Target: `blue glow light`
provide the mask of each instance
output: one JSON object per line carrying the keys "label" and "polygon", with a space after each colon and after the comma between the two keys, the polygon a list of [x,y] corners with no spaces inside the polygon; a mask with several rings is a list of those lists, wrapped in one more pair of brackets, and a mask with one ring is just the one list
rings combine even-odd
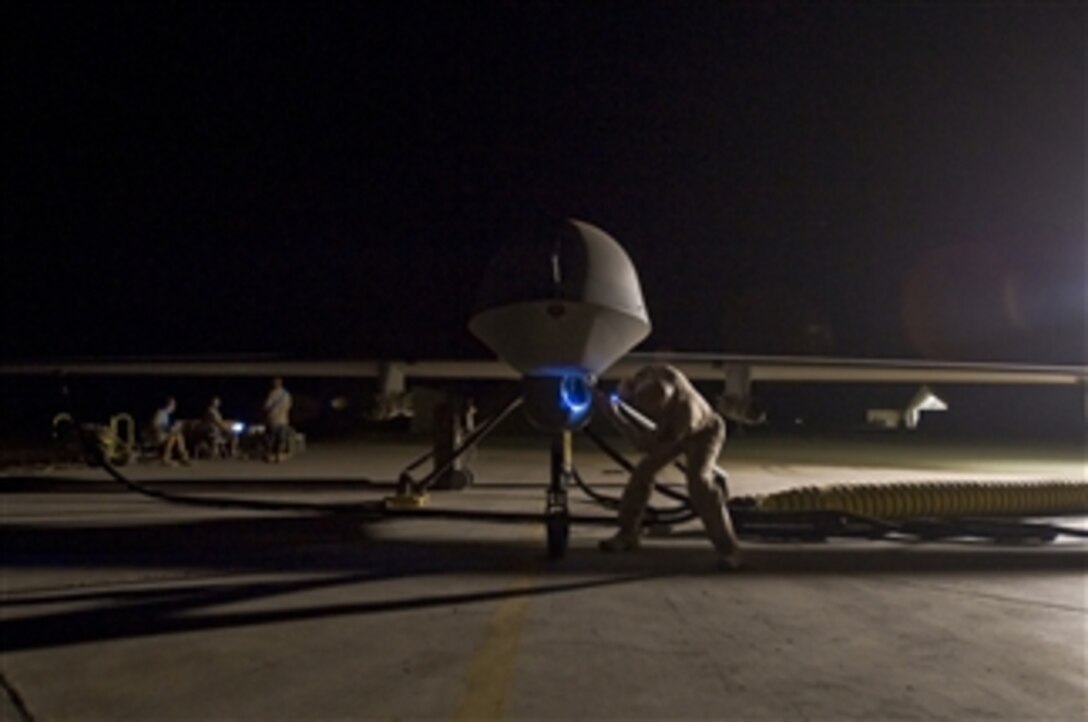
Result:
{"label": "blue glow light", "polygon": [[559,397],[560,407],[566,412],[571,423],[575,423],[581,420],[588,412],[592,403],[592,395],[589,385],[583,377],[577,376],[567,376],[562,379],[559,388]]}

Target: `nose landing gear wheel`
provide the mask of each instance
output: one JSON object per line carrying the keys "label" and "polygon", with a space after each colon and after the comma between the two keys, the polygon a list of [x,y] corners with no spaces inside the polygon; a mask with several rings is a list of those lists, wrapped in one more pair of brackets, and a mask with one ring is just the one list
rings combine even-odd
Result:
{"label": "nose landing gear wheel", "polygon": [[570,525],[570,518],[567,491],[572,475],[572,440],[570,431],[564,431],[553,438],[550,456],[550,481],[546,499],[546,522],[548,559],[563,559],[568,545]]}
{"label": "nose landing gear wheel", "polygon": [[548,558],[553,559],[560,559],[564,557],[568,546],[570,525],[569,516],[564,512],[549,514],[546,524]]}

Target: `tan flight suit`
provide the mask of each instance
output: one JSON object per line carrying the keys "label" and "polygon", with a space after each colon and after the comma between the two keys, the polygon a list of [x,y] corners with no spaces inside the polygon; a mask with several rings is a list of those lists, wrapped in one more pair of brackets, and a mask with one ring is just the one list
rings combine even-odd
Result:
{"label": "tan flight suit", "polygon": [[292,404],[292,398],[290,394],[281,384],[273,386],[267,397],[264,405],[265,419],[268,428],[269,440],[268,438],[270,461],[281,461],[286,460],[290,447],[289,440],[290,430],[289,423]]}
{"label": "tan flight suit", "polygon": [[726,424],[680,371],[669,365],[646,366],[632,377],[621,383],[618,391],[620,398],[656,423],[656,430],[651,433],[634,433],[636,442],[647,455],[635,466],[621,499],[619,510],[620,534],[637,540],[656,475],[682,453],[685,457],[687,486],[692,507],[703,523],[710,539],[720,554],[727,555],[736,551],[737,541],[721,493],[713,479],[716,462],[726,437]]}

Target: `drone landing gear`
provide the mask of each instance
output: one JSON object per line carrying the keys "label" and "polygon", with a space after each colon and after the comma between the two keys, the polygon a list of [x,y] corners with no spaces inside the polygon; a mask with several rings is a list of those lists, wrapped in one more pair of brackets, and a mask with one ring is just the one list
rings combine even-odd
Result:
{"label": "drone landing gear", "polygon": [[568,489],[573,476],[572,451],[572,435],[570,431],[564,431],[553,436],[550,453],[550,480],[546,498],[545,517],[548,557],[552,559],[560,559],[564,557],[568,546],[571,522],[568,501]]}
{"label": "drone landing gear", "polygon": [[[399,476],[397,494],[385,501],[391,508],[410,510],[423,506],[427,492],[435,488],[460,489],[472,484],[471,472],[465,467],[458,468],[457,462],[480,442],[507,416],[524,401],[520,395],[510,401],[500,412],[475,429],[448,453],[444,450],[437,454],[432,450],[409,465]],[[550,559],[560,559],[565,556],[568,546],[572,521],[568,501],[568,490],[575,477],[573,462],[573,435],[569,429],[553,434],[550,451],[550,476],[543,517],[547,539],[547,554]],[[435,456],[441,456],[441,462],[436,459],[435,470],[418,481],[412,479],[410,472]]]}

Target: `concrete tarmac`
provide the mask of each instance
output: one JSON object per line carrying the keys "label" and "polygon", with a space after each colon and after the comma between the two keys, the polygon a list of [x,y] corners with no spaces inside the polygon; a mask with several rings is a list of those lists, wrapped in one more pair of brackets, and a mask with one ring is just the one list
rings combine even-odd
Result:
{"label": "concrete tarmac", "polygon": [[[97,469],[13,469],[0,479],[3,562],[0,720],[37,720],[1051,720],[1088,720],[1088,545],[1072,537],[1035,545],[834,540],[821,544],[750,542],[744,546],[752,571],[717,572],[712,548],[693,525],[665,538],[648,538],[639,553],[606,556],[595,549],[608,527],[575,527],[566,559],[547,561],[541,527],[442,520],[390,520],[363,525],[358,518],[314,513],[229,511],[172,505],[124,490]],[[815,483],[971,479],[1084,478],[1083,458],[1003,452],[977,455],[944,448],[928,455],[870,447],[804,456],[794,443],[744,442],[728,447],[724,460],[735,496]],[[373,441],[318,446],[280,466],[250,461],[199,462],[188,469],[136,464],[123,470],[143,482],[181,494],[346,504],[384,496],[399,470],[423,448],[409,443]],[[540,512],[547,475],[546,442],[500,442],[479,451],[473,489],[431,498],[435,506]],[[618,494],[626,478],[602,454],[579,452],[581,474],[605,493]],[[577,513],[603,513],[571,494]]]}

